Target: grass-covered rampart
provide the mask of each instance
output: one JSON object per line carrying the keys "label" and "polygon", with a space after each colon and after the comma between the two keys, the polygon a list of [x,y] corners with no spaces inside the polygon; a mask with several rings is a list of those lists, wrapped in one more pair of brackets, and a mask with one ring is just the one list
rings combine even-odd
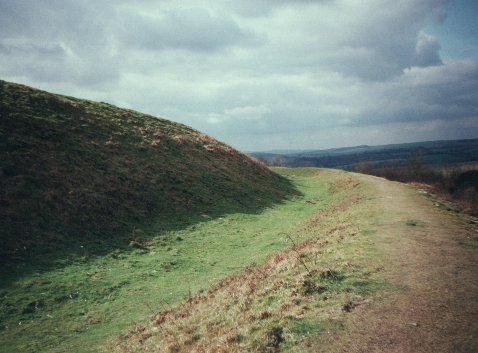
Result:
{"label": "grass-covered rampart", "polygon": [[135,230],[135,240],[125,248],[112,249],[103,256],[91,256],[91,244],[85,244],[81,249],[83,256],[62,258],[62,266],[51,269],[33,271],[13,280],[0,290],[0,345],[9,352],[97,352],[99,344],[110,338],[114,338],[132,326],[157,312],[171,307],[178,302],[208,288],[227,276],[242,271],[245,267],[260,265],[271,253],[290,247],[292,239],[299,244],[311,234],[302,230],[307,226],[305,219],[330,204],[335,197],[329,191],[329,183],[333,178],[324,174],[318,175],[316,170],[296,170],[292,179],[297,189],[302,195],[272,206],[257,213],[230,213],[217,218],[203,218],[202,222],[191,224],[180,229],[164,231],[161,222]]}
{"label": "grass-covered rampart", "polygon": [[[16,84],[0,81],[0,238],[1,242],[0,257],[8,265],[41,260],[44,265],[69,256],[83,256],[84,247],[90,248],[90,253],[105,254],[113,248],[126,246],[138,236],[134,231],[138,226],[145,227],[145,223],[160,224],[164,231],[181,228],[207,218],[237,212],[258,212],[296,193],[288,181],[234,149],[184,125],[106,104],[52,94]],[[6,272],[15,271],[11,266]]]}

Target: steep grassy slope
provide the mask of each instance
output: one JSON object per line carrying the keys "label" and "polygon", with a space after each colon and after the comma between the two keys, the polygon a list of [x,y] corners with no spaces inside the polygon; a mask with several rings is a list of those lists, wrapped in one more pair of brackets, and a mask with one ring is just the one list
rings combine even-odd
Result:
{"label": "steep grassy slope", "polygon": [[289,182],[232,148],[186,126],[110,105],[52,94],[0,80],[0,240],[2,244],[0,255],[7,262],[24,259],[40,253],[45,256],[60,251],[80,253],[85,241],[97,241],[97,252],[133,241],[138,224],[161,221],[165,230],[197,221],[205,214],[211,217],[235,211],[255,212],[283,199],[294,191]]}
{"label": "steep grassy slope", "polygon": [[62,267],[28,273],[0,288],[0,351],[12,353],[49,353],[70,352],[81,353],[100,352],[98,346],[125,331],[136,322],[142,322],[145,318],[213,285],[223,278],[247,267],[262,263],[267,256],[290,245],[290,235],[296,243],[303,241],[311,235],[304,230],[305,220],[335,200],[335,196],[329,193],[329,184],[335,176],[315,171],[302,171],[300,176],[294,169],[295,177],[290,178],[302,195],[293,198],[257,213],[235,213],[191,225],[180,229],[163,232],[160,225],[149,227],[150,239],[140,247],[113,250],[104,256],[89,256],[91,243],[82,247],[85,255],[64,263]]}

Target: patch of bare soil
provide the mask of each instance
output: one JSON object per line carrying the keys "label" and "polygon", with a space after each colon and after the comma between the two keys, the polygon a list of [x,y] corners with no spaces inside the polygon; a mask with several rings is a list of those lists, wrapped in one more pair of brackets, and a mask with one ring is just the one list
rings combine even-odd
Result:
{"label": "patch of bare soil", "polygon": [[[376,247],[383,253],[383,274],[398,287],[393,293],[376,298],[366,305],[357,306],[347,314],[345,331],[329,335],[327,345],[335,352],[387,352],[402,353],[429,352],[437,353],[442,352],[467,353],[478,352],[478,264],[477,233],[463,217],[443,210],[416,188],[370,176],[357,175],[360,181],[369,188],[372,198],[370,202],[371,214],[379,214],[377,218],[368,222],[367,226],[375,228]],[[317,347],[318,352],[324,348]]]}

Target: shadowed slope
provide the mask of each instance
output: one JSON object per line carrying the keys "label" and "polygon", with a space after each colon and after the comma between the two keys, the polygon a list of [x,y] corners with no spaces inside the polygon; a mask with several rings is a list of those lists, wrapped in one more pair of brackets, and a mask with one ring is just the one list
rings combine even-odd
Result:
{"label": "shadowed slope", "polygon": [[0,81],[0,239],[3,245],[0,251],[1,257],[8,262],[29,257],[39,252],[72,251],[79,248],[75,242],[93,240],[98,241],[98,251],[127,242],[134,227],[144,223],[161,222],[165,230],[199,221],[204,213],[212,217],[229,212],[255,212],[276,202],[295,192],[288,181],[234,149],[186,126],[110,105],[47,93],[21,85]]}

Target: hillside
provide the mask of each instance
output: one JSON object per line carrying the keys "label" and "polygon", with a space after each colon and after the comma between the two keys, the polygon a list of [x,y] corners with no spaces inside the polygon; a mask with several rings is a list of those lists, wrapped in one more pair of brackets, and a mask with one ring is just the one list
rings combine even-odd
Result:
{"label": "hillside", "polygon": [[288,178],[298,191],[298,195],[261,209],[224,213],[219,217],[201,217],[202,222],[178,224],[165,232],[164,221],[129,232],[121,238],[126,244],[121,248],[117,242],[78,241],[68,254],[56,253],[56,266],[36,266],[17,263],[2,267],[4,271],[0,285],[0,345],[2,351],[14,353],[55,353],[64,352],[87,353],[100,351],[99,346],[125,332],[131,327],[162,308],[167,308],[194,294],[204,291],[225,277],[252,266],[262,263],[271,253],[285,249],[290,245],[290,238],[297,243],[306,240],[310,233],[303,230],[309,217],[341,197],[330,192],[329,183],[334,183],[334,176],[312,171],[293,171]]}
{"label": "hillside", "polygon": [[133,241],[138,227],[147,229],[148,224],[159,223],[164,231],[230,212],[255,212],[281,200],[295,192],[289,182],[243,154],[224,144],[184,125],[110,105],[53,94],[0,80],[0,240],[2,244],[0,258],[8,262],[33,258],[35,254],[42,254],[41,259],[60,257],[64,254],[82,254],[86,242],[95,242],[92,252],[101,253],[109,250],[113,246],[126,246]]}

